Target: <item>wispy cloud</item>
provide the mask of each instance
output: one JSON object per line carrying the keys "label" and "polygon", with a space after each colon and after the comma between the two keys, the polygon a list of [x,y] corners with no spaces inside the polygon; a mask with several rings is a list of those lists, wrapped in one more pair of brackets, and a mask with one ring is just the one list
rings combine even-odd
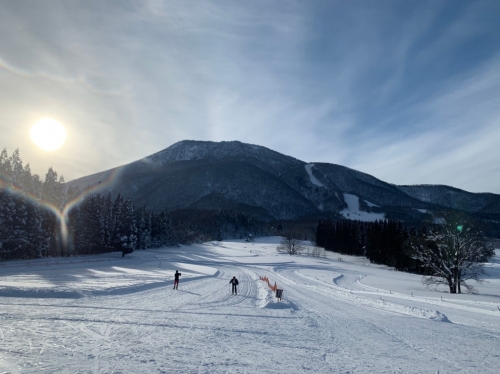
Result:
{"label": "wispy cloud", "polygon": [[[442,183],[474,191],[500,192],[499,158],[493,139],[498,138],[500,28],[495,21],[500,15],[499,5],[495,1],[391,2],[363,3],[336,1],[259,1],[245,2],[223,1],[68,1],[48,4],[23,0],[1,3],[0,22],[0,128],[9,151],[19,146],[24,159],[30,161],[35,171],[41,172],[51,165],[71,179],[137,160],[184,139],[215,140],[236,140],[259,144],[307,161],[333,162],[356,168],[393,183]],[[45,155],[30,145],[28,136],[29,126],[41,116],[54,117],[68,126],[68,142],[60,152]]]}
{"label": "wispy cloud", "polygon": [[500,138],[500,78],[500,55],[497,55],[473,71],[454,78],[448,82],[443,81],[441,90],[410,109],[424,119],[418,122],[402,134],[388,135],[380,135],[364,142],[361,146],[371,150],[371,157],[357,156],[354,167],[371,172],[394,183],[414,184],[418,183],[449,184],[472,191],[500,191],[500,182],[494,177],[498,171],[497,167],[500,163],[500,154],[497,143]]}

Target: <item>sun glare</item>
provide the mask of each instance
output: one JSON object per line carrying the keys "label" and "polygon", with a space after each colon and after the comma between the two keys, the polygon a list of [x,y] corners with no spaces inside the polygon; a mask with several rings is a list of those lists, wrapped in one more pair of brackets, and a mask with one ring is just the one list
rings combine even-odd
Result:
{"label": "sun glare", "polygon": [[43,118],[34,123],[31,129],[30,133],[32,141],[40,148],[45,151],[53,151],[59,149],[64,143],[66,139],[66,130],[64,126],[59,122],[51,118]]}

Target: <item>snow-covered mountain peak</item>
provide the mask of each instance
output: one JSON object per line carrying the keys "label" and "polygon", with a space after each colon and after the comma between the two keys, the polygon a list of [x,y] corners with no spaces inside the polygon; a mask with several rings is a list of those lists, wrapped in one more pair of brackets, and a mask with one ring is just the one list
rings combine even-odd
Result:
{"label": "snow-covered mountain peak", "polygon": [[237,141],[223,141],[219,142],[205,141],[183,140],[157,153],[150,156],[142,161],[147,164],[159,166],[178,161],[209,160],[218,160],[227,158],[242,159],[254,158],[260,161],[265,162],[279,172],[291,166],[302,164],[303,162],[292,157],[286,156],[262,146],[244,143]]}
{"label": "snow-covered mountain peak", "polygon": [[500,195],[490,194],[474,194],[447,186],[398,186],[384,182],[371,175],[340,165],[320,162],[304,162],[261,146],[234,141],[219,142],[184,140],[150,156],[121,167],[78,179],[67,184],[84,190],[89,186],[99,186],[101,191],[128,196],[139,206],[153,206],[157,209],[230,209],[258,215],[262,219],[294,219],[343,216],[347,218],[369,220],[386,218],[403,220],[407,222],[419,222],[433,211],[449,208],[469,212],[479,213],[479,218],[487,220],[493,236],[499,231],[494,223],[500,213]]}

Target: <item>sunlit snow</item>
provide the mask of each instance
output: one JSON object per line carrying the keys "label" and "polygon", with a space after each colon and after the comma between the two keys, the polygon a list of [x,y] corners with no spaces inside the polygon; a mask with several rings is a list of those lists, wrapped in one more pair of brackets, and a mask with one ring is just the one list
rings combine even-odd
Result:
{"label": "sunlit snow", "polygon": [[[0,265],[0,373],[303,373],[497,373],[500,362],[500,265],[498,257],[488,264],[489,282],[477,286],[479,293],[451,295],[443,288],[428,290],[421,284],[421,276],[394,271],[389,267],[370,264],[365,258],[326,253],[325,257],[291,256],[275,252],[280,237],[256,239],[254,243],[228,241],[137,251],[123,258],[117,253],[72,258],[7,262]],[[279,303],[259,276],[266,276],[284,290],[284,299]],[[229,281],[235,275],[240,281],[238,296],[231,295]],[[176,269],[182,273],[178,290],[172,290],[173,276]]]}

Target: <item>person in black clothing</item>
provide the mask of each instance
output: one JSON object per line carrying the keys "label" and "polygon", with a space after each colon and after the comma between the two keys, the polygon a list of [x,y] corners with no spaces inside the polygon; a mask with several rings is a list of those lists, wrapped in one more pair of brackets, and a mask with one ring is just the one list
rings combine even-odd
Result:
{"label": "person in black clothing", "polygon": [[233,277],[230,281],[229,283],[232,284],[232,294],[237,294],[237,286],[239,283],[235,276],[233,276]]}
{"label": "person in black clothing", "polygon": [[173,289],[178,289],[179,277],[181,276],[181,272],[180,274],[176,269],[176,271],[174,275],[174,285]]}

